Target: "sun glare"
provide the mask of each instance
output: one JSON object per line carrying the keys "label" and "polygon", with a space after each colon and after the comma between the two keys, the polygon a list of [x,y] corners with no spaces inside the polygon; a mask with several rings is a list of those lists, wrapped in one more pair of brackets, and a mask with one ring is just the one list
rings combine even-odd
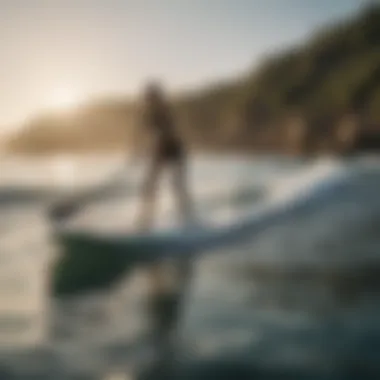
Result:
{"label": "sun glare", "polygon": [[56,110],[67,110],[75,107],[79,105],[82,99],[79,93],[70,88],[58,88],[52,92],[47,100],[46,105],[49,108]]}

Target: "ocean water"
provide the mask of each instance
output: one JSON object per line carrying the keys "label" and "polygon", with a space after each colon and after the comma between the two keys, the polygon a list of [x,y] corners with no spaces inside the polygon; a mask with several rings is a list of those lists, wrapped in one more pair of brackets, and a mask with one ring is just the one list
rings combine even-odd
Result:
{"label": "ocean water", "polygon": [[[345,187],[318,210],[296,216],[232,247],[200,258],[195,263],[195,269],[182,317],[178,347],[180,378],[337,379],[380,379],[380,196],[380,159],[365,157],[347,161],[325,158],[307,162],[279,157],[197,157],[191,164],[189,177],[199,219],[209,222],[233,221],[262,204],[269,197],[282,197],[303,186],[306,190],[312,182],[318,182],[320,172],[346,173],[348,180]],[[52,299],[49,294],[49,270],[58,248],[52,239],[51,229],[45,217],[46,206],[57,197],[100,183],[122,163],[119,157],[89,157],[78,160],[70,157],[59,157],[48,160],[28,160],[9,158],[0,163],[0,379],[122,379],[144,367],[147,345],[142,338],[146,329],[144,305],[144,271],[140,268],[127,280],[118,294],[98,294],[67,303]],[[144,168],[142,163],[133,163],[124,171],[122,180],[89,207],[74,223],[88,227],[129,232],[138,203],[136,191]],[[163,183],[157,215],[157,227],[171,227],[176,222],[168,177]]]}

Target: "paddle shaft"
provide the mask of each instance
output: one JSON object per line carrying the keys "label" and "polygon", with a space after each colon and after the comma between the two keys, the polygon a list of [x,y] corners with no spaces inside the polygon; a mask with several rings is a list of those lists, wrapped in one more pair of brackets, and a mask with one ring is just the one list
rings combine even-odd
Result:
{"label": "paddle shaft", "polygon": [[110,178],[101,185],[97,187],[92,187],[76,193],[64,199],[59,199],[50,206],[48,212],[48,217],[53,224],[59,223],[67,220],[82,209],[92,202],[102,198],[106,194],[113,190],[115,190],[125,177],[126,171],[125,166],[117,170]]}

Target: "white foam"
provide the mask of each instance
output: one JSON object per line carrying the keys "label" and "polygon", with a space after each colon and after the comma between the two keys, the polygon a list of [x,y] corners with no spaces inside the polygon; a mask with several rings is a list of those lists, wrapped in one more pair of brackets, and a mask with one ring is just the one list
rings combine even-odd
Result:
{"label": "white foam", "polygon": [[347,174],[347,170],[345,165],[339,162],[332,160],[321,160],[311,167],[304,168],[296,173],[280,179],[271,184],[271,188],[268,191],[268,197],[273,201],[278,201],[282,199],[286,199],[297,193],[302,193],[310,191],[316,186],[322,182],[326,183],[331,180],[335,180]]}

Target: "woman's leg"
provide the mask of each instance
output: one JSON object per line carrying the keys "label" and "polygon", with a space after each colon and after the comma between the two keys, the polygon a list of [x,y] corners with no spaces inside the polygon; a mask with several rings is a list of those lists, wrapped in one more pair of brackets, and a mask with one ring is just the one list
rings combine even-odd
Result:
{"label": "woman's leg", "polygon": [[193,206],[188,185],[187,176],[187,161],[185,157],[180,157],[173,162],[173,187],[174,193],[176,200],[179,213],[181,219],[187,222],[192,221],[194,215]]}
{"label": "woman's leg", "polygon": [[152,226],[154,219],[154,215],[156,203],[157,193],[159,182],[159,178],[163,168],[162,161],[154,157],[148,169],[147,175],[143,183],[141,191],[141,208],[139,211],[137,223],[138,228],[144,230],[149,228]]}

